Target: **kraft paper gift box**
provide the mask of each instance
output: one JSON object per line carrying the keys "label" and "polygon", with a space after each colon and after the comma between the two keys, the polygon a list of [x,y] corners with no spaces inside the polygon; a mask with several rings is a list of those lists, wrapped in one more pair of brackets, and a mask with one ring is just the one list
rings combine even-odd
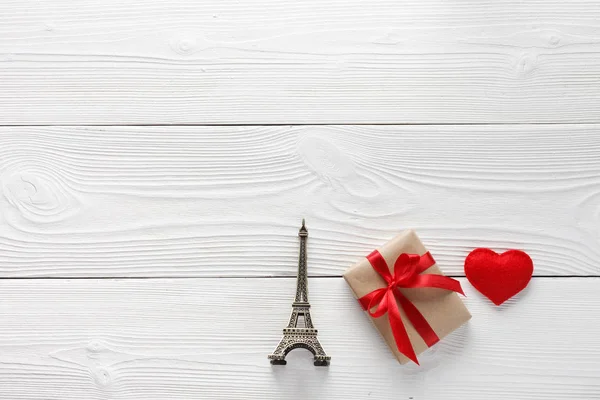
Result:
{"label": "kraft paper gift box", "polygon": [[[469,312],[455,291],[429,287],[421,288],[399,288],[400,292],[419,310],[440,340],[468,321],[471,317]],[[388,287],[387,283],[373,267],[367,258],[363,258],[343,274],[344,278],[349,285],[354,295],[358,299],[377,289]],[[413,230],[407,230],[392,239],[377,250],[385,260],[393,277],[395,262],[402,253],[425,255],[428,251]],[[387,313],[377,318],[369,317],[395,356],[402,365],[411,360],[398,350]],[[417,356],[428,348],[425,342],[408,319],[403,309],[399,307],[401,317],[414,351]],[[444,275],[435,263],[421,273],[428,274]]]}

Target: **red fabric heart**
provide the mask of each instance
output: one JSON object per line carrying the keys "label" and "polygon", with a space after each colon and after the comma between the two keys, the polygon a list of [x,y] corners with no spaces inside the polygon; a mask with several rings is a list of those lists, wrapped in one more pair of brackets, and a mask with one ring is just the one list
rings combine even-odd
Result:
{"label": "red fabric heart", "polygon": [[530,257],[525,252],[518,250],[509,250],[501,254],[499,254],[487,248],[477,248],[470,253],[465,260],[464,270],[467,278],[472,285],[480,292],[491,300],[494,304],[499,305],[515,295],[525,288],[531,279],[533,272],[533,263]]}

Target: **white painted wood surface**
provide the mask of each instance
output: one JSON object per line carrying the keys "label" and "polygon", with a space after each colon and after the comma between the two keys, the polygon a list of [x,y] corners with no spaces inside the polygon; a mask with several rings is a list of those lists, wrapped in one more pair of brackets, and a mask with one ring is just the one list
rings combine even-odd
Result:
{"label": "white painted wood surface", "polygon": [[265,1],[261,0],[232,1],[148,0],[141,2],[82,0],[75,7],[71,0],[34,1],[3,0],[0,9],[0,124],[151,124],[380,123],[477,123],[600,122],[600,9],[594,0],[545,1],[486,0],[482,1],[402,0]]}
{"label": "white painted wood surface", "polygon": [[462,275],[464,258],[474,247],[483,246],[498,249],[523,248],[534,258],[537,275],[599,275],[600,241],[600,125],[504,125],[500,126],[444,126],[164,127],[40,127],[0,128],[0,168],[2,220],[0,227],[0,273],[6,277],[43,276],[138,276],[293,276],[297,257],[297,231],[300,219],[306,216],[310,233],[311,275],[340,275],[345,269],[403,229],[415,228],[447,274]]}
{"label": "white painted wood surface", "polygon": [[5,399],[40,399],[51,400],[112,399],[132,400],[165,399],[352,399],[507,399],[600,399],[600,327],[593,322],[600,311],[598,296],[599,278],[536,278],[521,295],[498,308],[482,297],[461,277],[467,296],[465,301],[475,318],[421,357],[422,367],[399,365],[376,333],[341,278],[310,279],[312,311],[322,344],[333,359],[330,368],[313,368],[309,352],[300,349],[290,353],[290,361],[286,367],[271,367],[265,357],[273,349],[288,318],[287,301],[293,298],[296,282],[292,279],[228,279],[58,280],[4,280],[0,282],[0,391]]}
{"label": "white painted wood surface", "polygon": [[[331,399],[600,400],[600,101],[600,8],[594,0],[468,1],[417,0],[195,1],[0,1],[0,400]],[[473,320],[421,357],[422,366],[398,366],[339,276],[347,267],[404,228],[415,228],[446,274],[461,276],[464,256],[476,246],[525,249],[534,259],[536,276],[524,293],[498,309],[461,278]],[[297,259],[297,227],[302,216],[308,218],[311,301],[320,337],[333,362],[330,368],[314,369],[306,352],[293,352],[286,368],[272,368],[265,357],[276,345],[289,314]]]}

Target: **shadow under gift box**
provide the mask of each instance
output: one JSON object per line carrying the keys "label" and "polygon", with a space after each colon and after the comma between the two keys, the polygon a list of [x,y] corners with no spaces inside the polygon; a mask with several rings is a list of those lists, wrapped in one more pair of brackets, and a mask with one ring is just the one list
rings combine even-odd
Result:
{"label": "shadow under gift box", "polygon": [[[426,287],[424,288],[402,288],[398,289],[412,302],[425,318],[440,340],[458,328],[470,319],[471,315],[456,292],[443,289]],[[387,287],[387,283],[373,268],[366,256],[345,272],[343,276],[357,299],[366,295],[374,290]],[[392,275],[395,261],[403,253],[423,255],[428,251],[413,230],[407,230],[377,249],[386,261]],[[369,317],[400,363],[405,364],[410,360],[398,350],[387,313],[379,318]],[[417,356],[427,349],[427,345],[408,320],[406,315],[399,305],[402,319],[412,345]],[[423,272],[423,274],[434,274],[443,275],[436,263]]]}

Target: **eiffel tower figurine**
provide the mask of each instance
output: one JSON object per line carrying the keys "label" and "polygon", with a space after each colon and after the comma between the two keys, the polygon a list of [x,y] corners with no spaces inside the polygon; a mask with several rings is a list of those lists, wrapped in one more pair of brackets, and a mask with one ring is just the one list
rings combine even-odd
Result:
{"label": "eiffel tower figurine", "polygon": [[295,299],[292,305],[292,310],[289,322],[286,328],[283,329],[283,337],[274,352],[268,356],[272,365],[286,365],[285,357],[292,350],[298,348],[304,348],[310,351],[314,356],[314,366],[329,366],[331,357],[326,355],[317,337],[318,331],[313,326],[310,314],[310,305],[308,301],[308,296],[306,250],[306,243],[308,234],[303,218],[302,225],[299,231],[300,243],[300,249],[297,282],[297,287]]}

